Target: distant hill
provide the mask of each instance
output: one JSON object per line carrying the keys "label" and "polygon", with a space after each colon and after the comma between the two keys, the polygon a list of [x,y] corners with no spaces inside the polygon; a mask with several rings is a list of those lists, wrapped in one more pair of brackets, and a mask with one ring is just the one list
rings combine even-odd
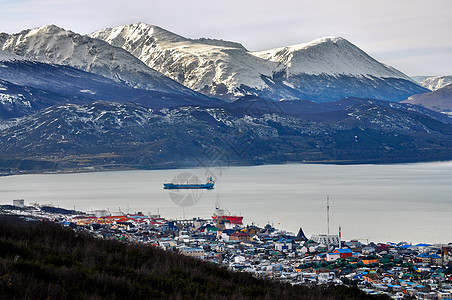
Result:
{"label": "distant hill", "polygon": [[432,92],[422,94],[414,95],[410,97],[406,100],[401,103],[408,103],[421,106],[439,112],[447,113],[452,115],[452,84],[451,84]]}

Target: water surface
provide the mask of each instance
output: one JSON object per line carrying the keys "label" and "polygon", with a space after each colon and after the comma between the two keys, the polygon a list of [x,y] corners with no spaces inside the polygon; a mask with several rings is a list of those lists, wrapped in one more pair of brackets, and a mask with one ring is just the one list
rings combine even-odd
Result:
{"label": "water surface", "polygon": [[376,241],[439,242],[446,243],[452,241],[452,162],[385,165],[321,165],[297,164],[220,168],[209,169],[217,179],[215,190],[203,191],[197,203],[184,209],[173,203],[167,190],[163,190],[162,183],[181,173],[191,172],[203,180],[211,173],[204,169],[134,171],[123,171],[73,174],[48,174],[11,176],[0,178],[0,204],[11,204],[13,199],[25,199],[26,204],[34,202],[82,210],[103,209],[160,214],[167,218],[177,218],[210,217],[217,201],[232,213],[244,215],[244,222],[262,226],[269,222],[280,228],[295,232],[302,227],[307,236],[327,232],[326,211],[326,196],[330,196],[330,233],[336,233],[340,224],[344,239],[356,238]]}

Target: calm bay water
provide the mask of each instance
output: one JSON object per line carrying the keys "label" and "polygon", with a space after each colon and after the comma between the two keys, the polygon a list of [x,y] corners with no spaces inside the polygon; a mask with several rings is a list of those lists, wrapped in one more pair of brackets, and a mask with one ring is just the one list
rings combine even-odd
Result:
{"label": "calm bay water", "polygon": [[321,165],[295,164],[211,169],[218,179],[214,190],[202,192],[198,202],[189,207],[183,208],[173,203],[167,190],[163,190],[162,183],[181,173],[187,172],[195,174],[203,181],[208,176],[205,169],[100,172],[96,173],[21,175],[0,178],[0,204],[11,204],[13,199],[25,199],[26,204],[34,202],[81,210],[104,209],[161,214],[165,218],[176,218],[211,217],[216,201],[234,214],[242,214],[245,223],[254,223],[262,226],[269,222],[279,228],[296,232],[301,226],[307,236],[326,232],[326,195],[330,196],[330,233],[336,233],[340,224],[344,239],[358,238],[384,242],[393,241],[444,243],[452,241],[452,162],[387,165]]}

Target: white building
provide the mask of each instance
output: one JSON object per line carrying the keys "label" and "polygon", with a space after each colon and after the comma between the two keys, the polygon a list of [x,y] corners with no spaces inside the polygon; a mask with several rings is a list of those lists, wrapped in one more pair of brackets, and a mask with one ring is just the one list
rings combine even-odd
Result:
{"label": "white building", "polygon": [[89,213],[94,215],[94,216],[99,218],[102,217],[110,216],[110,213],[106,210],[102,210],[98,209],[100,210],[94,210]]}
{"label": "white building", "polygon": [[13,205],[17,207],[23,208],[25,206],[24,204],[24,200],[22,199],[16,199],[18,200],[13,200]]}
{"label": "white building", "polygon": [[327,261],[335,261],[340,258],[340,253],[327,253],[326,255]]}
{"label": "white building", "polygon": [[274,241],[274,246],[276,251],[285,251],[283,250],[291,251],[293,247],[293,243],[291,239],[287,239],[281,238],[281,239],[275,242]]}
{"label": "white building", "polygon": [[200,248],[194,248],[188,247],[186,248],[182,248],[180,251],[181,254],[184,255],[198,258],[203,260],[205,255],[204,249]]}
{"label": "white building", "polygon": [[325,245],[328,245],[339,246],[340,240],[338,235],[331,235],[322,234],[318,235],[313,235],[311,238],[314,242]]}

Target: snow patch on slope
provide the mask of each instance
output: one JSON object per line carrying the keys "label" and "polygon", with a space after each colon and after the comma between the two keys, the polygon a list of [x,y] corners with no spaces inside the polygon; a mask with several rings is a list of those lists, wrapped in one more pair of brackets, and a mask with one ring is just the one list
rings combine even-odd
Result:
{"label": "snow patch on slope", "polygon": [[4,61],[19,60],[26,60],[26,58],[20,56],[4,51],[0,49],[0,61]]}

